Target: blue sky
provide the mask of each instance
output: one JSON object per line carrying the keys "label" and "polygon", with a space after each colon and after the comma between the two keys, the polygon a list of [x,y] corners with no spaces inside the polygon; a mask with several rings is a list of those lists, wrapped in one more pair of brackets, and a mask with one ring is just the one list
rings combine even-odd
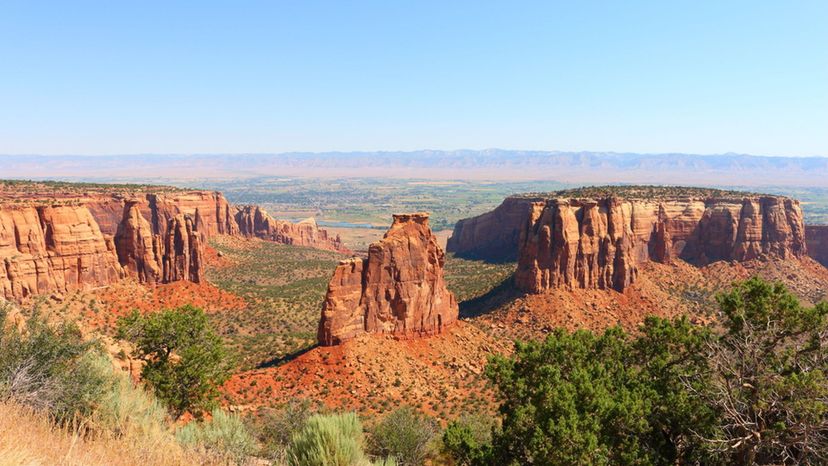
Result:
{"label": "blue sky", "polygon": [[546,1],[542,2],[426,1],[178,1],[0,1],[0,153],[85,154],[323,151],[485,148],[708,153],[738,152],[766,155],[828,155],[828,3],[824,1]]}

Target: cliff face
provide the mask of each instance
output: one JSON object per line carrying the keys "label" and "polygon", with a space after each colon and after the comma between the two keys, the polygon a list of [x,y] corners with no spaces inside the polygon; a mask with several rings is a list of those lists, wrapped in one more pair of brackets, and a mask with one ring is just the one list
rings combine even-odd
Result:
{"label": "cliff face", "polygon": [[116,282],[124,276],[124,272],[117,259],[112,241],[104,236],[89,211],[82,206],[61,206],[15,207],[1,206],[0,211],[0,290],[4,299],[19,300],[31,295],[56,291],[63,292],[78,289],[91,288]]}
{"label": "cliff face", "polygon": [[330,237],[325,229],[320,229],[312,218],[296,223],[277,220],[273,218],[266,212],[258,206],[244,206],[238,207],[234,217],[240,234],[246,237],[255,237],[283,244],[312,247],[320,249],[347,252],[338,236]]}
{"label": "cliff face", "polygon": [[519,241],[519,258],[515,281],[520,290],[539,292],[555,287],[613,289],[622,291],[635,280],[639,264],[649,260],[666,263],[677,258],[696,264],[704,264],[719,260],[744,261],[761,257],[782,259],[803,257],[806,253],[805,232],[802,214],[798,201],[782,197],[760,196],[740,199],[732,198],[649,200],[625,200],[614,197],[595,199],[551,199],[531,212]]}
{"label": "cliff face", "polygon": [[828,225],[807,225],[805,228],[805,232],[808,255],[824,266],[828,267]]}
{"label": "cliff face", "polygon": [[142,283],[167,283],[175,281],[185,281],[200,282],[203,275],[203,267],[202,263],[203,253],[201,235],[196,229],[196,221],[189,215],[179,214],[169,219],[165,219],[166,230],[155,234],[150,224],[141,214],[138,201],[128,201],[125,206],[123,216],[114,240],[119,262]]}
{"label": "cliff face", "polygon": [[384,333],[402,337],[409,337],[440,333],[444,328],[457,320],[459,309],[454,296],[447,290],[443,274],[445,256],[428,226],[428,213],[394,215],[393,224],[383,239],[369,246],[368,258],[355,258],[341,262],[334,272],[323,306],[318,332],[318,340],[321,345],[335,345],[364,333]]}
{"label": "cliff face", "polygon": [[122,215],[122,220],[119,224],[114,239],[118,259],[125,269],[136,276],[140,282],[146,282],[155,283],[161,281],[162,277],[159,236],[154,234],[151,226],[141,213],[138,201],[128,201],[124,207]]}
{"label": "cliff face", "polygon": [[195,221],[194,225],[202,236],[202,240],[206,240],[211,237],[220,234],[233,235],[238,233],[238,228],[233,217],[233,209],[221,193],[208,191],[196,191],[192,192],[180,193],[146,194],[151,222],[156,231],[167,231],[169,222],[181,214],[189,216]]}
{"label": "cliff face", "polygon": [[522,229],[536,205],[542,205],[545,199],[539,198],[511,197],[504,200],[502,204],[492,211],[478,216],[458,221],[455,226],[452,235],[448,240],[446,250],[459,256],[494,261],[508,261],[517,259],[517,247]]}
{"label": "cliff face", "polygon": [[222,234],[233,235],[239,232],[233,216],[234,209],[220,192],[208,191],[172,191],[158,193],[136,192],[129,195],[101,195],[83,201],[98,222],[102,231],[109,235],[115,235],[123,217],[124,209],[128,203],[134,205],[144,219],[149,222],[155,235],[166,231],[168,222],[180,214],[185,215],[197,220],[199,233],[204,241],[215,235]]}
{"label": "cliff face", "polygon": [[196,229],[197,221],[188,216],[181,214],[167,220],[167,230],[163,242],[162,262],[163,282],[184,281],[201,282],[203,274],[203,261],[202,242],[200,234]]}
{"label": "cliff face", "polygon": [[31,184],[0,191],[0,296],[17,301],[31,295],[108,285],[130,274],[143,283],[156,284],[182,280],[200,282],[204,273],[204,243],[216,235],[244,235],[282,243],[342,251],[346,251],[338,237],[332,239],[312,221],[293,223],[275,220],[255,206],[236,210],[219,192],[179,190],[160,186],[158,192],[148,192],[145,187],[120,186],[102,187],[70,184],[51,186]]}

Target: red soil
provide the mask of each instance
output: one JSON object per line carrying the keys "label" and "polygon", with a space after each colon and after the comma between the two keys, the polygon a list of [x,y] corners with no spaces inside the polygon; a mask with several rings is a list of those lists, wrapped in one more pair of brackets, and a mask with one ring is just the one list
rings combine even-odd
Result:
{"label": "red soil", "polygon": [[375,414],[407,404],[442,419],[450,419],[475,404],[474,410],[488,412],[495,409],[491,391],[486,385],[482,373],[489,355],[509,352],[511,345],[506,341],[498,341],[466,322],[458,322],[439,335],[420,339],[400,340],[381,335],[365,335],[337,346],[329,347],[317,347],[280,366],[243,372],[232,377],[224,387],[227,401],[241,410],[280,405],[291,399],[302,398],[321,401],[330,408],[356,410],[364,414]]}

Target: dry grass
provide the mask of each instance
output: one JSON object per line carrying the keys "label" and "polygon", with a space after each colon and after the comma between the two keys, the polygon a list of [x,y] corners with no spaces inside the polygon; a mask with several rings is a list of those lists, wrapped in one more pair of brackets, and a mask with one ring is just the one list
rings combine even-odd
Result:
{"label": "dry grass", "polygon": [[79,429],[57,427],[44,416],[38,414],[27,408],[12,403],[0,403],[0,466],[29,466],[42,465],[81,466],[172,465],[217,464],[208,458],[199,456],[191,451],[186,451],[177,445],[172,435],[164,436],[110,438],[104,437],[93,437],[81,435]]}

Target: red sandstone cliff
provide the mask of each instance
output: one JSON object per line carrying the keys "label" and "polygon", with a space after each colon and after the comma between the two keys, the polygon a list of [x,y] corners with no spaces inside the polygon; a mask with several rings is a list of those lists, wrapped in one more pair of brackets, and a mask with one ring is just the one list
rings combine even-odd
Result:
{"label": "red sandstone cliff", "polygon": [[805,233],[808,255],[824,266],[828,267],[828,225],[807,225],[805,228]]}
{"label": "red sandstone cliff", "polygon": [[556,287],[613,289],[622,291],[635,280],[639,263],[646,261],[668,262],[676,258],[697,264],[704,264],[720,260],[743,261],[759,258],[780,259],[805,257],[806,252],[805,229],[798,201],[787,198],[770,196],[750,196],[746,197],[647,199],[620,199],[616,197],[593,199],[554,198],[535,208],[528,218],[520,237],[518,266],[515,276],[515,284],[524,291],[539,292]]}
{"label": "red sandstone cliff", "polygon": [[112,241],[101,233],[97,223],[88,210],[81,206],[0,206],[0,296],[10,300],[19,300],[31,295],[91,288],[116,282],[124,276],[124,272],[117,259]]}
{"label": "red sandstone cliff", "polygon": [[243,206],[236,209],[235,220],[240,234],[247,237],[255,237],[283,244],[312,247],[329,250],[346,252],[339,236],[329,237],[327,231],[323,229],[319,229],[314,219],[309,219],[296,223],[277,220],[273,218],[265,211],[257,206]]}
{"label": "red sandstone cliff", "polygon": [[203,274],[203,259],[202,236],[196,228],[196,219],[189,215],[179,214],[164,221],[166,229],[156,233],[151,225],[141,214],[138,201],[127,201],[124,208],[123,217],[115,236],[114,241],[119,261],[128,273],[132,273],[141,283],[167,283],[175,281],[184,281],[201,282]]}
{"label": "red sandstone cliff", "polygon": [[458,305],[453,295],[447,290],[443,274],[445,256],[428,226],[428,213],[394,215],[393,224],[382,240],[370,245],[367,258],[355,258],[343,261],[334,271],[323,306],[318,331],[318,340],[321,345],[335,345],[364,333],[383,333],[406,337],[439,333],[458,318]]}
{"label": "red sandstone cliff", "polygon": [[155,284],[183,280],[197,282],[203,280],[203,245],[214,235],[240,235],[240,225],[245,229],[244,234],[282,243],[345,251],[338,237],[332,239],[311,220],[296,224],[275,220],[256,207],[236,209],[219,192],[179,190],[160,186],[157,192],[148,192],[149,187],[80,185],[66,184],[46,185],[21,183],[0,191],[0,297],[18,301],[30,295],[106,286],[129,274],[143,283]]}
{"label": "red sandstone cliff", "polygon": [[461,220],[456,223],[452,235],[448,240],[446,250],[463,257],[496,261],[516,260],[517,256],[517,247],[521,232],[535,205],[542,205],[545,199],[541,197],[508,197],[500,205],[492,211],[470,218]]}

